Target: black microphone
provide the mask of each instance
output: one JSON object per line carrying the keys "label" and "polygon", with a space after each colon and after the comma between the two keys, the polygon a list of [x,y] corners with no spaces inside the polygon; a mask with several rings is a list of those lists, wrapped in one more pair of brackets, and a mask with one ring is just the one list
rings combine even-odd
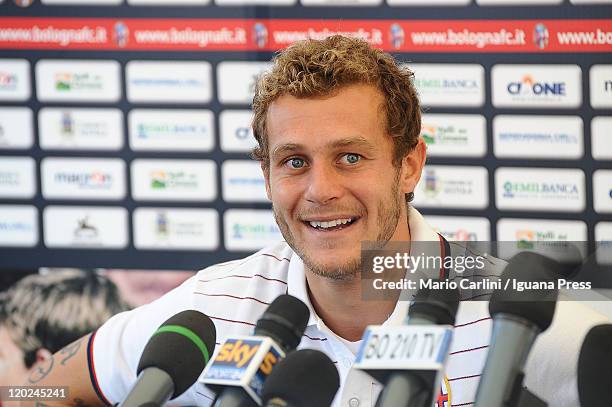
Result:
{"label": "black microphone", "polygon": [[187,310],[174,315],[163,323],[151,337],[144,349],[137,369],[138,379],[125,400],[120,406],[127,407],[135,407],[145,405],[161,405],[185,392],[197,380],[207,363],[215,348],[216,334],[215,326],[209,317],[198,311],[192,310]]}
{"label": "black microphone", "polygon": [[213,406],[218,407],[254,407],[260,405],[263,385],[275,365],[290,351],[295,349],[299,344],[308,322],[310,314],[308,307],[300,300],[289,295],[281,295],[272,302],[257,323],[254,332],[254,336],[229,336],[215,354],[211,363],[207,367],[204,373],[202,382],[219,394]]}
{"label": "black microphone", "polygon": [[612,405],[612,324],[605,324],[596,326],[590,329],[586,336],[581,349],[578,361],[578,391],[580,403],[582,407],[608,407]]}
{"label": "black microphone", "polygon": [[[430,356],[417,360],[408,358],[405,363],[395,367],[391,367],[386,376],[378,374],[378,378],[385,386],[376,403],[376,407],[398,407],[431,406],[433,402],[444,364],[448,355],[452,333],[452,327],[443,328],[444,324],[453,326],[459,305],[460,297],[458,289],[422,289],[418,291],[414,300],[409,309],[406,322],[407,326],[401,327],[407,334],[397,336],[404,344],[412,342],[412,353],[421,346],[430,349]],[[435,362],[431,367],[427,367],[435,358]],[[398,343],[394,346],[402,346]],[[427,341],[428,335],[431,340]]]}
{"label": "black microphone", "polygon": [[[511,258],[501,277],[502,288],[494,291],[489,302],[489,312],[493,319],[491,342],[484,369],[478,386],[475,403],[475,407],[496,407],[517,406],[521,404],[520,400],[524,392],[522,386],[524,375],[523,371],[530,350],[538,335],[549,327],[552,322],[555,311],[558,292],[556,279],[564,275],[565,267],[554,260],[536,253],[522,252]],[[524,290],[508,289],[524,285]]]}
{"label": "black microphone", "polygon": [[330,406],[340,385],[340,379],[337,369],[327,355],[319,351],[310,349],[303,349],[288,354],[274,369],[263,385],[262,398],[264,407],[326,407]]}

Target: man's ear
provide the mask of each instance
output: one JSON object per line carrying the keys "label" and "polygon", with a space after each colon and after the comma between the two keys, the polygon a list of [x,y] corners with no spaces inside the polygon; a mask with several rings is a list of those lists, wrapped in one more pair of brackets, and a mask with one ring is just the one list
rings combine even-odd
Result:
{"label": "man's ear", "polygon": [[268,165],[262,161],[261,163],[260,161],[260,166],[264,177],[266,192],[267,197],[270,201],[272,200],[271,196],[271,192],[269,176],[270,176],[269,167],[269,163]]}
{"label": "man's ear", "polygon": [[401,191],[405,193],[412,192],[414,191],[420,179],[426,160],[426,145],[423,138],[419,136],[417,144],[408,154],[406,154],[402,160],[402,165],[400,183]]}

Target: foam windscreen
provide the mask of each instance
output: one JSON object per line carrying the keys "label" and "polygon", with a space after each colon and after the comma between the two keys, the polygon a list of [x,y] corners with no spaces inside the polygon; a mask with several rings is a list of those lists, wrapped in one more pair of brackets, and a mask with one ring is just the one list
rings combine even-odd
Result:
{"label": "foam windscreen", "polygon": [[268,336],[274,340],[286,351],[295,349],[299,344],[303,335],[309,320],[310,312],[307,306],[301,300],[289,295],[281,295],[272,302],[258,321],[254,333],[257,335]]}
{"label": "foam windscreen", "polygon": [[187,310],[174,315],[163,323],[153,335],[145,347],[138,366],[137,374],[149,367],[156,367],[166,372],[172,379],[174,383],[174,389],[173,398],[183,393],[196,381],[211,357],[215,347],[216,335],[216,329],[210,318],[201,312],[193,310]]}
{"label": "foam windscreen", "polygon": [[303,349],[291,353],[275,367],[264,384],[262,395],[264,405],[275,398],[284,401],[288,405],[294,407],[325,407],[330,406],[340,385],[339,375],[332,361],[322,352],[309,349]]}

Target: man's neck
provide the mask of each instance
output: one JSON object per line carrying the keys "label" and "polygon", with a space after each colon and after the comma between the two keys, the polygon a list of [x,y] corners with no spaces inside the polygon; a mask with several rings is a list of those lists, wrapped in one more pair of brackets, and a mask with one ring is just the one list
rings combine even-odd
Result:
{"label": "man's neck", "polygon": [[[361,338],[365,329],[369,325],[379,325],[386,321],[393,312],[400,295],[399,291],[390,294],[392,298],[388,300],[372,300],[364,299],[361,282],[361,273],[356,273],[353,278],[345,280],[334,280],[314,273],[306,268],[305,272],[309,297],[316,313],[335,334],[349,341],[356,341]],[[401,222],[398,231],[394,236],[395,240],[407,242],[411,241],[411,234],[408,214],[402,211],[400,219],[405,219],[405,223]]]}
{"label": "man's neck", "polygon": [[382,301],[363,299],[360,275],[359,274],[349,281],[337,281],[306,271],[306,277],[309,297],[317,315],[324,321],[325,325],[337,335],[349,341],[356,341],[361,338],[365,329],[369,325],[378,325],[386,321],[394,310],[399,296],[392,300]]}

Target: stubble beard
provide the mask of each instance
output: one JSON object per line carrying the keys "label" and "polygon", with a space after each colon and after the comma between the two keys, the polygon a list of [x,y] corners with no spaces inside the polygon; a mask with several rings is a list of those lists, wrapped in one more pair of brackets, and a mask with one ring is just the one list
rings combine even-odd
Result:
{"label": "stubble beard", "polygon": [[[288,245],[299,255],[307,269],[316,275],[336,281],[351,281],[361,272],[361,257],[360,255],[332,268],[316,262],[313,258],[304,251],[302,245],[298,244],[290,230],[288,225],[284,218],[279,214],[273,204],[272,208],[274,217],[279,228]],[[377,224],[379,231],[375,241],[375,248],[380,248],[384,247],[394,234],[398,224],[401,214],[401,206],[403,199],[399,193],[399,171],[397,171],[393,184],[390,196],[388,200],[379,202],[378,211]],[[385,205],[388,202],[390,206]]]}

